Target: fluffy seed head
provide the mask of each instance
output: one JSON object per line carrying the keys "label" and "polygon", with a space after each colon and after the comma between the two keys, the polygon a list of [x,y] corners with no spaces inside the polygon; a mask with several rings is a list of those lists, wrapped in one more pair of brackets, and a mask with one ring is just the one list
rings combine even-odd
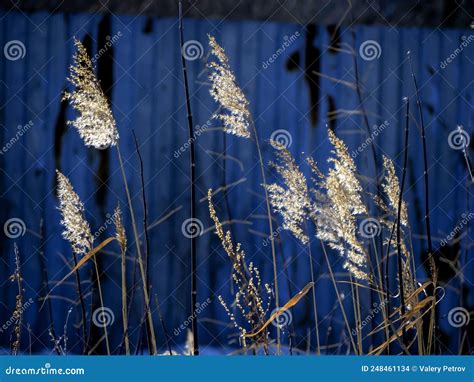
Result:
{"label": "fluffy seed head", "polygon": [[[386,213],[390,213],[394,215],[398,215],[398,208],[400,188],[398,178],[396,174],[394,165],[392,160],[384,155],[383,160],[384,168],[386,173],[382,185],[382,187],[387,199],[388,203],[386,204],[382,203],[378,203]],[[401,209],[401,217],[400,221],[403,226],[408,226],[408,216],[406,202],[402,200]]]}
{"label": "fluffy seed head", "polygon": [[115,210],[113,215],[113,219],[115,227],[116,234],[115,236],[121,248],[123,254],[126,250],[127,242],[125,230],[122,220],[122,213],[120,207],[121,206],[117,206]]}
{"label": "fluffy seed head", "polygon": [[58,182],[57,191],[59,202],[59,210],[61,211],[62,217],[61,223],[64,228],[63,234],[64,239],[68,240],[72,246],[73,252],[79,255],[84,255],[92,249],[93,245],[93,235],[91,234],[90,227],[84,216],[84,206],[67,177],[57,170],[57,176]]}
{"label": "fluffy seed head", "polygon": [[282,215],[283,219],[283,228],[293,232],[291,233],[305,245],[309,239],[302,227],[311,204],[305,176],[300,170],[295,160],[289,151],[283,146],[275,141],[271,141],[271,144],[276,150],[278,161],[277,163],[270,162],[284,180],[284,186],[277,184],[271,184],[266,186],[269,193],[270,202],[274,210]]}
{"label": "fluffy seed head", "polygon": [[367,280],[368,276],[366,271],[367,257],[364,247],[357,237],[357,219],[361,216],[367,216],[367,210],[361,198],[362,188],[356,176],[356,167],[343,141],[336,137],[334,133],[329,130],[329,138],[334,148],[332,152],[334,156],[327,160],[333,165],[327,176],[323,174],[312,159],[307,159],[317,179],[316,184],[318,189],[312,190],[316,200],[312,207],[311,216],[316,224],[316,237],[327,243],[329,247],[337,251],[344,259],[344,266],[356,279]]}
{"label": "fluffy seed head", "polygon": [[223,121],[225,132],[245,138],[250,138],[249,124],[250,114],[248,107],[249,103],[240,87],[237,85],[235,76],[229,65],[227,57],[224,50],[217,42],[214,37],[209,35],[209,44],[211,48],[211,53],[218,59],[209,63],[208,67],[210,71],[209,78],[211,82],[210,94],[221,107],[222,112],[214,114],[213,118]]}
{"label": "fluffy seed head", "polygon": [[76,88],[71,92],[64,93],[64,99],[69,101],[73,108],[79,112],[79,116],[73,121],[68,121],[69,124],[75,126],[86,146],[91,146],[98,149],[103,149],[117,144],[119,136],[109,103],[94,72],[93,66],[86,49],[80,41],[75,39],[76,52],[73,57],[73,64],[70,68],[70,76],[67,80]]}

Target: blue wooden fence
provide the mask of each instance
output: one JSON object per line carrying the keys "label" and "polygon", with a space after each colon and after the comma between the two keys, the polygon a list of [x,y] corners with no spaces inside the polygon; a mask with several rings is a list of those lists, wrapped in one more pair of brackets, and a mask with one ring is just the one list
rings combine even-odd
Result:
{"label": "blue wooden fence", "polygon": [[[54,187],[55,167],[68,175],[85,204],[93,233],[106,224],[108,232],[113,232],[106,222],[118,202],[122,206],[129,239],[128,283],[132,284],[135,255],[127,206],[115,150],[97,151],[85,148],[74,128],[62,129],[62,118],[73,119],[75,114],[60,103],[73,53],[73,35],[82,40],[89,34],[93,52],[100,52],[98,37],[104,15],[25,14],[1,12],[0,45],[17,40],[25,46],[24,57],[12,61],[4,54],[0,60],[0,141],[4,145],[17,135],[18,126],[33,125],[0,156],[1,222],[15,217],[24,221],[27,233],[17,238],[2,237],[0,271],[1,321],[10,318],[15,303],[16,285],[8,280],[14,269],[13,243],[18,243],[26,299],[44,296],[44,280],[39,252],[44,251],[50,284],[62,279],[71,263],[70,245],[62,239]],[[176,20],[110,15],[110,39],[113,53],[111,101],[119,129],[126,170],[140,231],[143,216],[139,167],[131,130],[136,132],[145,165],[144,175],[150,221],[152,296],[157,295],[170,333],[189,316],[189,241],[182,233],[182,224],[189,216],[188,151],[176,156],[175,152],[188,141]],[[275,131],[283,129],[291,141],[290,151],[300,159],[310,154],[324,167],[330,151],[325,125],[329,112],[341,111],[335,125],[337,133],[354,151],[367,137],[362,117],[349,111],[361,109],[356,92],[341,82],[334,82],[330,77],[354,83],[353,55],[329,50],[331,35],[325,27],[317,26],[312,36],[301,25],[210,20],[185,20],[186,40],[197,40],[204,48],[202,59],[188,61],[195,124],[206,125],[216,107],[208,92],[209,86],[205,71],[208,33],[213,34],[225,48],[238,79],[250,101],[260,139],[266,142]],[[461,124],[470,133],[473,121],[473,48],[467,44],[460,53],[458,48],[472,38],[472,31],[417,29],[356,26],[354,45],[350,31],[342,27],[339,42],[344,51],[355,47],[363,93],[371,127],[388,123],[375,140],[378,155],[387,154],[400,166],[403,123],[403,97],[409,95],[416,115],[413,87],[406,54],[409,49],[421,90],[429,147],[433,236],[437,247],[472,205],[472,189],[462,152],[453,150],[448,143],[448,134]],[[197,182],[198,216],[205,232],[199,237],[198,301],[204,302],[209,296],[213,302],[200,314],[201,341],[216,346],[238,340],[226,326],[228,320],[216,297],[220,294],[230,300],[230,264],[213,232],[205,198],[208,189],[236,183],[229,191],[231,217],[238,222],[232,227],[236,240],[241,241],[249,259],[261,267],[263,280],[272,282],[271,254],[266,239],[268,231],[254,143],[228,135],[227,141],[228,169],[224,180],[222,156],[223,133],[210,127],[197,140]],[[418,129],[414,124],[410,135],[409,202],[417,261],[424,246],[422,155]],[[337,343],[342,327],[325,264],[316,242],[315,246],[322,343]],[[294,294],[310,280],[306,249],[283,231],[278,256],[279,264],[287,263],[290,281],[282,274],[280,278],[281,301],[289,299],[288,282]],[[111,246],[101,256],[105,303],[116,315],[111,331],[121,332],[120,256],[118,248]],[[46,306],[38,313],[40,301],[24,311],[24,323],[32,326],[34,349],[51,349]],[[52,306],[56,331],[62,332],[68,310],[76,296],[73,277],[55,291]],[[302,337],[312,321],[310,299],[293,309],[293,322]],[[380,57],[368,62],[359,56],[358,48],[369,39],[380,45]],[[369,148],[355,158],[362,174],[374,176]],[[74,309],[70,318],[70,348],[79,351],[79,336],[72,326],[80,320],[80,309]],[[221,192],[215,198],[222,221],[228,218]],[[472,257],[461,264],[472,287]],[[270,146],[264,143],[263,154],[266,162],[275,157]],[[137,287],[134,312],[140,312],[141,291]],[[138,328],[141,314],[132,315],[130,328]],[[8,330],[0,335],[3,345],[10,343]],[[91,269],[81,270],[82,280],[89,280]],[[164,338],[155,314],[159,343]],[[318,60],[305,74],[306,61]],[[114,350],[119,345],[121,338],[118,334],[113,341]],[[419,267],[419,279],[425,278],[424,268]],[[313,76],[311,70],[320,71],[324,77]],[[181,342],[184,337],[180,333],[172,342]],[[89,292],[90,283],[83,281],[83,288]],[[131,329],[131,336],[136,339],[138,329]],[[451,64],[441,65],[451,55]],[[107,182],[98,193],[103,178]],[[472,289],[468,297],[473,302]]]}

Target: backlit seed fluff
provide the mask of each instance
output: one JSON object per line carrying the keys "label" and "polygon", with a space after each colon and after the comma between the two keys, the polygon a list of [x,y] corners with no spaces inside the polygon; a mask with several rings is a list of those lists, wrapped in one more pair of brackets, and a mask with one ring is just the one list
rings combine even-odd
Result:
{"label": "backlit seed fluff", "polygon": [[64,99],[69,101],[73,108],[79,112],[79,116],[73,121],[68,121],[68,124],[75,126],[86,146],[91,146],[98,149],[103,149],[117,144],[119,137],[115,121],[109,103],[94,72],[93,66],[86,49],[80,41],[75,39],[76,52],[73,57],[73,65],[70,66],[70,75],[68,80],[74,87],[73,92],[65,92]]}
{"label": "backlit seed fluff", "polygon": [[126,252],[127,241],[126,236],[125,230],[122,219],[122,213],[120,207],[121,206],[117,206],[114,212],[113,217],[115,228],[116,233],[115,236],[120,246],[123,253]]}
{"label": "backlit seed fluff", "polygon": [[309,239],[302,226],[307,216],[307,212],[311,204],[305,176],[300,170],[295,160],[289,151],[283,146],[275,141],[271,141],[271,145],[276,149],[278,163],[270,163],[282,177],[284,182],[284,186],[277,184],[271,184],[266,186],[269,193],[270,202],[274,210],[282,215],[283,219],[283,228],[293,232],[291,233],[305,245]]}
{"label": "backlit seed fluff", "polygon": [[211,48],[211,52],[218,60],[210,62],[208,66],[210,72],[209,77],[211,84],[210,94],[221,107],[219,112],[213,115],[213,118],[223,121],[225,132],[249,139],[250,135],[249,127],[250,121],[249,103],[243,92],[236,82],[236,78],[229,65],[228,60],[223,48],[218,44],[214,37],[209,35],[209,44]]}
{"label": "backlit seed fluff", "polygon": [[319,190],[312,190],[316,200],[312,207],[311,216],[316,224],[316,236],[324,242],[331,248],[337,251],[344,260],[343,266],[357,279],[368,280],[367,267],[367,257],[364,247],[357,237],[357,218],[367,215],[367,210],[362,200],[362,188],[356,176],[356,167],[344,143],[329,129],[329,139],[334,148],[332,157],[327,160],[333,165],[327,176],[322,173],[310,157],[308,161],[317,179],[316,184]]}
{"label": "backlit seed fluff", "polygon": [[62,235],[64,239],[68,240],[72,246],[73,252],[79,255],[83,255],[90,251],[93,247],[93,235],[91,234],[90,227],[84,216],[84,206],[79,197],[74,190],[68,178],[57,170],[57,176],[58,182],[57,189],[57,193],[59,201],[59,210],[61,211],[62,217],[61,223],[64,228]]}
{"label": "backlit seed fluff", "polygon": [[[394,165],[391,159],[383,155],[384,168],[386,173],[382,185],[382,187],[387,198],[390,209],[395,215],[398,210],[398,206],[400,194],[400,189],[399,182],[398,178],[396,174]],[[408,216],[406,202],[402,200],[400,213],[401,217],[400,221],[403,226],[408,226]]]}

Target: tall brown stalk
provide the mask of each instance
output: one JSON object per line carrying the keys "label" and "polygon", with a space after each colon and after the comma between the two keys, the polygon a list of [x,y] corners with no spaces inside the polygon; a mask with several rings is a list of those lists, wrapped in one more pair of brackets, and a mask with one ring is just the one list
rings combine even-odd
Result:
{"label": "tall brown stalk", "polygon": [[[181,0],[179,2],[179,28],[181,59],[184,86],[184,90],[186,102],[187,118],[190,142],[190,158],[191,196],[190,194],[191,202],[190,210],[191,214],[191,221],[194,222],[196,214],[195,209],[195,170],[196,166],[195,159],[194,130],[193,132],[193,120],[191,108],[186,63],[186,59],[183,53],[184,45],[183,16],[182,5]],[[197,259],[196,252],[197,248],[196,235],[191,235],[191,310],[193,342],[193,355],[199,355],[198,330],[198,324],[196,311],[197,299]]]}

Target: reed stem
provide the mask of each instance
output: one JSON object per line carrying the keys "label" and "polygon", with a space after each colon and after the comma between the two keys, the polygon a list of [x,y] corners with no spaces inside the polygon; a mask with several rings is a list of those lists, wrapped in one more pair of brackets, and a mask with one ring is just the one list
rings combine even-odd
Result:
{"label": "reed stem", "polygon": [[[276,311],[280,310],[279,309],[279,297],[278,278],[277,267],[276,254],[274,240],[274,235],[269,198],[267,189],[267,185],[265,172],[263,159],[260,147],[259,140],[256,128],[253,120],[251,120],[256,146],[258,154],[263,186],[265,194],[266,207],[269,225],[270,236],[270,240],[272,253],[273,271],[275,291],[275,295]],[[277,324],[277,354],[280,354],[281,344],[281,329]]]}
{"label": "reed stem", "polygon": [[[420,120],[423,151],[424,175],[425,207],[425,218],[428,249],[428,260],[430,265],[431,275],[433,283],[428,290],[430,296],[435,297],[435,292],[437,284],[437,271],[435,262],[433,256],[433,251],[431,231],[430,218],[429,193],[429,183],[428,166],[427,149],[426,130],[423,116],[421,100],[419,94],[419,90],[411,59],[410,53],[408,50],[407,54],[415,91],[417,107],[418,109]],[[434,297],[431,309],[427,351],[430,355],[433,338],[435,337],[435,330],[436,324],[435,319],[436,315],[435,310],[436,302]]]}
{"label": "reed stem", "polygon": [[120,151],[119,144],[116,145],[121,172],[123,179],[132,223],[132,227],[134,235],[134,240],[137,252],[138,262],[141,276],[143,284],[143,288],[145,307],[145,312],[147,316],[148,324],[150,331],[151,348],[150,350],[153,355],[157,354],[157,350],[152,315],[151,316],[149,295],[146,283],[146,277],[139,241],[139,237],[132,202],[129,188],[127,182],[122,156]]}
{"label": "reed stem", "polygon": [[[191,109],[187,71],[185,57],[183,53],[184,43],[182,0],[181,0],[179,2],[179,30],[181,54],[181,60],[184,85],[184,89],[186,101],[187,119],[189,132],[190,144],[190,161],[191,193],[190,197],[191,199],[191,221],[194,222],[196,214],[195,207],[195,173],[196,169],[195,156],[194,133],[193,128],[193,119]],[[191,308],[193,343],[193,355],[199,355],[198,330],[198,324],[196,311],[197,299],[197,239],[196,235],[191,235],[191,302],[192,310]]]}
{"label": "reed stem", "polygon": [[[410,109],[409,106],[410,104],[409,99],[406,99],[406,117],[405,130],[404,153],[404,159],[401,182],[399,195],[398,202],[398,207],[396,227],[397,233],[397,249],[398,271],[400,290],[401,311],[401,315],[404,316],[406,312],[405,299],[403,276],[402,256],[401,245],[401,214],[406,175],[408,159],[409,137],[409,113]],[[402,328],[402,340],[404,345],[407,346],[406,337],[406,333],[404,325]]]}
{"label": "reed stem", "polygon": [[[96,258],[95,254],[93,257],[94,266],[95,268],[97,287],[98,285],[99,299],[102,311],[103,312],[105,311],[104,307],[104,303],[101,285],[100,279],[100,275],[98,266]],[[107,355],[110,355],[110,348],[108,335],[107,326],[103,325],[105,339],[106,345]],[[77,272],[76,270],[76,274],[77,276]]]}

